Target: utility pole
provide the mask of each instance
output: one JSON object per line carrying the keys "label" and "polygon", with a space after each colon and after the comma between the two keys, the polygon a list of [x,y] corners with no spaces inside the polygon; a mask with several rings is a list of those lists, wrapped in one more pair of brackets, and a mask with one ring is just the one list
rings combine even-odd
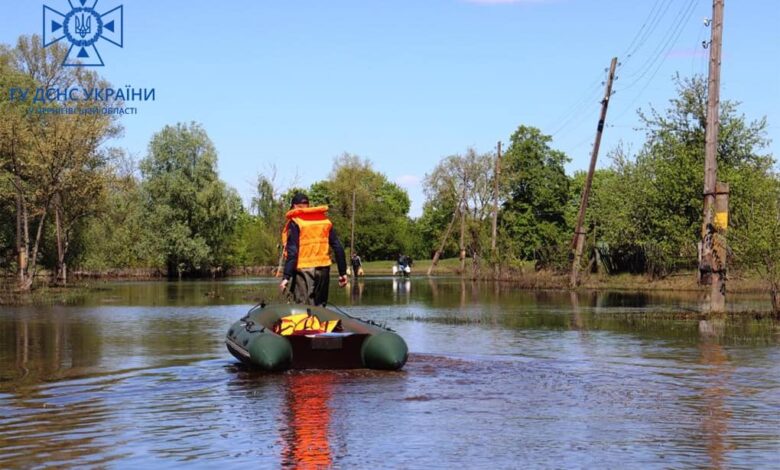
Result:
{"label": "utility pole", "polygon": [[497,265],[497,260],[495,259],[497,256],[496,250],[497,242],[497,220],[498,216],[499,194],[500,163],[501,157],[501,148],[502,144],[499,140],[497,144],[497,155],[495,163],[494,176],[494,201],[492,225],[491,252],[494,258],[494,261]]}
{"label": "utility pole", "polygon": [[[700,282],[705,285],[711,284],[710,312],[722,312],[725,308],[725,276],[726,268],[725,257],[718,263],[712,263],[704,253],[711,253],[713,240],[718,231],[727,229],[721,221],[728,219],[728,186],[722,186],[725,194],[725,202],[716,207],[716,198],[718,194],[717,167],[717,150],[719,127],[719,103],[721,56],[723,34],[724,0],[713,0],[713,17],[711,23],[711,33],[708,88],[707,117],[705,143],[705,164],[702,236],[702,250],[700,270],[701,274]],[[717,275],[714,281],[712,274]]]}
{"label": "utility pole", "polygon": [[435,253],[430,266],[427,272],[428,277],[429,275],[430,277],[434,268],[437,264],[440,258],[442,252],[447,241],[448,240],[453,227],[461,210],[461,206],[465,198],[466,189],[464,188],[463,192],[462,192],[452,216],[452,218],[447,228],[443,237],[442,237],[440,246]]}
{"label": "utility pole", "polygon": [[460,248],[459,257],[461,268],[461,275],[465,274],[466,251],[465,242],[466,218],[466,211],[464,207],[464,210],[461,210],[460,240],[459,245]]}
{"label": "utility pole", "polygon": [[602,106],[597,128],[596,138],[594,143],[588,172],[582,194],[573,243],[574,242],[575,253],[570,278],[570,288],[576,288],[579,284],[579,273],[585,239],[585,232],[583,228],[586,210],[588,203],[589,195],[596,164],[609,103],[612,93],[612,89],[617,63],[617,56],[611,60],[604,98],[601,102]]}
{"label": "utility pole", "polygon": [[492,226],[491,252],[493,263],[494,277],[497,281],[500,277],[500,265],[497,250],[497,222],[498,216],[499,194],[500,168],[502,145],[501,140],[497,144],[497,154],[494,173],[494,202]]}
{"label": "utility pole", "polygon": [[352,200],[351,228],[350,249],[350,255],[353,255],[355,252],[354,240],[355,234],[355,222],[356,200],[356,189],[353,189]]}

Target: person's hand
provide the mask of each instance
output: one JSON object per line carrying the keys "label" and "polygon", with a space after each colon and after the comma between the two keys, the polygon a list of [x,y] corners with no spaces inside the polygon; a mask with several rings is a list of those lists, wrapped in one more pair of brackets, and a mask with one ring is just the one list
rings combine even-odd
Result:
{"label": "person's hand", "polygon": [[289,282],[289,280],[288,279],[284,279],[279,285],[280,290],[283,292],[285,291]]}
{"label": "person's hand", "polygon": [[339,284],[339,287],[345,287],[348,282],[348,276],[346,275],[341,275],[338,280]]}

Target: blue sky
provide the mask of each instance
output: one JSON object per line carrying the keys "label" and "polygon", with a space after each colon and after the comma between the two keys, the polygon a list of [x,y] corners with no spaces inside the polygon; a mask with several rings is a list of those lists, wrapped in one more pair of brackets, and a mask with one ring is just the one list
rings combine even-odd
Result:
{"label": "blue sky", "polygon": [[[421,179],[444,157],[473,146],[479,151],[491,151],[499,140],[506,142],[518,124],[533,125],[554,136],[553,146],[570,156],[569,173],[587,168],[607,66],[614,55],[621,61],[601,149],[600,167],[609,164],[605,156],[621,139],[637,149],[645,136],[637,127],[636,109],[651,104],[662,110],[674,93],[671,75],[707,74],[707,52],[700,44],[711,34],[702,19],[711,16],[711,0],[302,0],[167,1],[129,0],[124,2],[125,43],[122,49],[104,42],[97,43],[106,66],[97,70],[115,85],[156,89],[156,101],[140,104],[138,115],[124,117],[125,135],[111,144],[121,146],[138,158],[144,157],[150,136],[168,123],[195,121],[202,123],[219,151],[220,175],[248,201],[258,173],[270,174],[275,166],[277,182],[282,188],[295,184],[305,186],[328,176],[335,156],[347,151],[369,158],[376,169],[408,190],[413,202],[412,215],[419,216],[424,198]],[[751,120],[767,115],[773,155],[778,145],[780,6],[776,0],[726,1],[721,98],[742,101],[741,111]],[[13,44],[19,35],[40,34],[42,5],[68,12],[67,0],[5,0],[0,21],[0,43]],[[96,10],[102,13],[121,4],[121,0],[99,0]]]}

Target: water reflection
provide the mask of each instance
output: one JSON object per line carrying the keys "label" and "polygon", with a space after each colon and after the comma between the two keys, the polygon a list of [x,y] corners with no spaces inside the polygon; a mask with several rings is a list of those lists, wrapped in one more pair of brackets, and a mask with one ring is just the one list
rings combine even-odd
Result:
{"label": "water reflection", "polygon": [[99,325],[89,322],[71,322],[61,306],[40,311],[29,309],[19,309],[9,318],[0,318],[0,365],[0,392],[2,388],[2,382],[14,381],[18,385],[26,383],[35,383],[45,379],[81,373],[83,369],[95,366],[100,359],[102,347],[102,339]]}
{"label": "water reflection", "polygon": [[360,304],[362,301],[363,293],[365,286],[365,281],[361,278],[356,279],[358,280],[353,279],[349,281],[348,287],[350,291],[350,299],[352,304]]}
{"label": "water reflection", "polygon": [[393,297],[396,303],[400,302],[409,303],[411,298],[411,288],[412,284],[410,279],[406,278],[397,278],[393,277],[392,280],[392,289]]}
{"label": "water reflection", "polygon": [[585,330],[586,326],[584,321],[582,317],[579,300],[579,293],[571,290],[570,295],[572,315],[571,325],[573,329],[580,330]]}
{"label": "water reflection", "polygon": [[412,355],[402,372],[362,371],[319,371],[261,374],[242,368],[224,349],[225,330],[276,283],[143,283],[109,286],[87,298],[85,306],[0,309],[0,467],[215,467],[222,466],[374,468],[497,467],[620,467],[629,461],[643,467],[771,467],[780,437],[780,330],[776,323],[729,317],[701,322],[673,313],[697,303],[696,294],[646,294],[515,290],[512,285],[449,278],[382,278],[362,278],[345,289],[334,289],[330,297],[356,315],[388,324],[406,339]]}
{"label": "water reflection", "polygon": [[702,340],[699,346],[701,356],[700,361],[705,367],[706,385],[703,392],[701,431],[706,443],[707,453],[710,459],[709,468],[723,468],[726,463],[726,452],[732,449],[727,443],[731,413],[726,403],[730,398],[730,378],[732,370],[727,354],[719,341],[725,329],[724,320],[702,320],[699,324],[699,330],[702,335]]}
{"label": "water reflection", "polygon": [[284,448],[282,454],[282,464],[287,467],[306,469],[329,468],[333,462],[329,439],[329,433],[331,417],[330,400],[335,378],[334,372],[325,371],[293,372],[286,376],[285,404],[286,409],[283,415],[287,418],[283,426]]}

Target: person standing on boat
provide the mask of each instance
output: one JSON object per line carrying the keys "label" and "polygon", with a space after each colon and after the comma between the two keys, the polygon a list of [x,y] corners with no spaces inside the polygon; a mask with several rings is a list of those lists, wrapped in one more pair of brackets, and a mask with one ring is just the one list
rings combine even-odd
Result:
{"label": "person standing on boat", "polygon": [[284,264],[283,279],[279,287],[284,292],[289,287],[295,303],[323,306],[327,305],[331,259],[329,253],[329,248],[333,249],[339,273],[339,286],[344,287],[347,283],[345,251],[332,226],[332,222],[327,218],[327,206],[309,207],[308,197],[302,193],[296,193],[291,200],[291,208],[286,215],[287,222],[282,232],[282,244],[284,248]]}

